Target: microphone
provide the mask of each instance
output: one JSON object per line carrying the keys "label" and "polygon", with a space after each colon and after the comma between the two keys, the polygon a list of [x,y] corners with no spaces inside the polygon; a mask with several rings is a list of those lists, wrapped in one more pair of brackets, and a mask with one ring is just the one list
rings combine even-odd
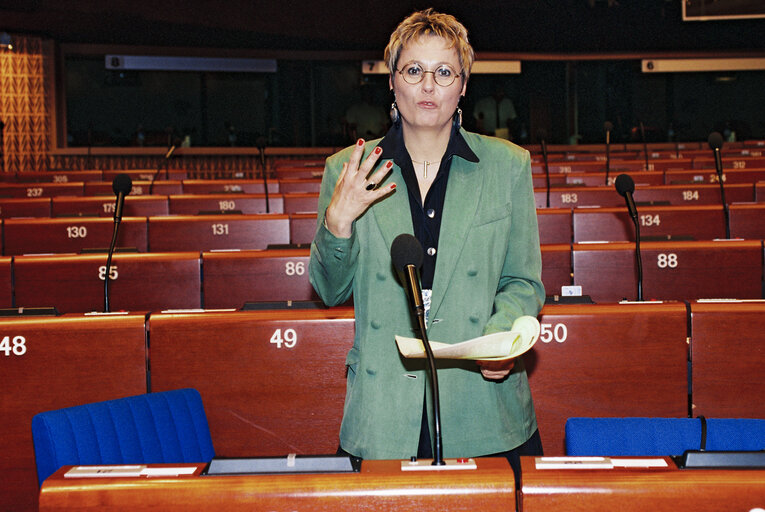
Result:
{"label": "microphone", "polygon": [[712,132],[708,138],[708,143],[714,154],[716,172],[720,188],[721,200],[723,208],[725,220],[726,238],[730,240],[730,230],[729,211],[725,195],[723,169],[721,155],[721,149],[723,145],[723,140],[722,135],[718,132]]}
{"label": "microphone", "polygon": [[546,181],[546,207],[549,208],[550,206],[550,180],[548,158],[546,141],[547,133],[545,129],[542,128],[537,131],[537,137],[540,141],[544,164]]}
{"label": "microphone", "polygon": [[267,139],[263,136],[259,136],[256,140],[256,144],[259,151],[261,171],[262,171],[262,177],[264,186],[266,213],[270,213],[269,195],[268,188],[266,168],[265,155],[265,151]]}
{"label": "microphone", "polygon": [[173,145],[169,146],[168,149],[159,165],[157,170],[153,176],[150,184],[149,191],[149,195],[153,194],[153,189],[155,182],[162,170],[163,164],[165,169],[165,179],[169,181],[169,161],[175,151],[177,147],[174,143]]}
{"label": "microphone", "polygon": [[428,361],[431,384],[434,421],[434,459],[431,465],[438,466],[445,465],[442,455],[442,439],[440,417],[440,397],[438,387],[438,381],[435,360],[427,335],[423,302],[418,269],[422,264],[424,256],[423,249],[420,243],[414,236],[407,234],[400,234],[394,240],[391,247],[391,258],[396,269],[404,273],[407,283],[407,292],[419,324],[423,345],[425,349]]}
{"label": "microphone", "polygon": [[632,218],[635,229],[635,253],[638,275],[637,283],[638,301],[643,301],[643,278],[642,259],[640,249],[640,225],[638,221],[637,209],[633,198],[633,194],[635,187],[633,179],[628,174],[620,174],[615,181],[615,187],[617,192],[625,198],[630,217]]}
{"label": "microphone", "polygon": [[114,228],[111,242],[109,247],[104,275],[104,312],[110,312],[109,301],[109,293],[110,271],[111,263],[116,244],[119,227],[121,222],[125,198],[130,192],[132,188],[132,181],[129,175],[121,173],[114,177],[112,188],[116,196],[114,219]]}
{"label": "microphone", "polygon": [[608,185],[608,181],[610,169],[610,144],[611,132],[613,129],[613,124],[609,121],[604,122],[605,137],[606,165],[605,183],[606,187]]}

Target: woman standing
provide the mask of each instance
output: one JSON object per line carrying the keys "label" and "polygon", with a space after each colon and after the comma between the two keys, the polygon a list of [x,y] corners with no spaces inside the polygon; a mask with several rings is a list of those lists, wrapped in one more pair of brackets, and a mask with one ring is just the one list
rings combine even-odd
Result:
{"label": "woman standing", "polygon": [[[312,247],[309,273],[313,286],[328,306],[342,303],[353,296],[356,322],[355,339],[347,357],[347,390],[340,439],[341,450],[362,458],[391,459],[432,456],[430,407],[426,370],[422,360],[405,360],[398,353],[393,336],[416,337],[407,297],[390,259],[391,242],[400,233],[414,234],[426,250],[421,276],[430,340],[455,343],[489,333],[510,330],[514,320],[521,315],[537,316],[544,299],[539,241],[528,152],[506,141],[463,131],[459,101],[464,96],[474,55],[464,27],[454,17],[429,10],[413,13],[396,28],[384,53],[390,72],[389,85],[395,99],[391,109],[392,126],[383,139],[359,142],[327,159],[319,203],[318,228]],[[438,365],[444,457],[469,457],[503,454],[515,465],[519,454],[542,454],[526,372],[521,360],[495,363],[440,361]]]}

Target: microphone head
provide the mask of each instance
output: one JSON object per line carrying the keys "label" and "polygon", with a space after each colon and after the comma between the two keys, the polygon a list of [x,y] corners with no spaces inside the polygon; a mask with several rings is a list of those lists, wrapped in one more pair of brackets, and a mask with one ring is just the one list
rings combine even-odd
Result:
{"label": "microphone head", "polygon": [[612,125],[614,124],[609,121],[605,121],[607,122],[604,122],[604,130],[608,132],[612,131],[614,126]]}
{"label": "microphone head", "polygon": [[717,149],[721,149],[723,145],[723,140],[722,135],[718,132],[712,132],[708,138],[708,143],[711,149],[715,150]]}
{"label": "microphone head", "polygon": [[621,196],[626,197],[627,192],[631,193],[634,192],[635,187],[633,179],[629,175],[625,174],[621,174],[617,176],[615,182],[615,186],[616,190]]}
{"label": "microphone head", "polygon": [[420,268],[422,264],[424,256],[423,248],[417,239],[413,235],[402,233],[395,238],[391,246],[391,256],[394,266],[399,270],[403,272],[408,265],[412,265],[416,268]]}
{"label": "microphone head", "polygon": [[128,195],[132,189],[132,180],[128,174],[121,173],[116,175],[113,181],[112,186],[113,191],[117,196],[121,193],[124,195]]}

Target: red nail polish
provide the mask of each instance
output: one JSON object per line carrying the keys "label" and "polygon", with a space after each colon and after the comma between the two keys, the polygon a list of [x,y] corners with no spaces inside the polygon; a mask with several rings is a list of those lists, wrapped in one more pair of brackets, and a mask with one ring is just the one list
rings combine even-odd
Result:
{"label": "red nail polish", "polygon": [[375,154],[380,154],[382,151],[382,149],[378,146],[374,148],[376,149],[374,150]]}
{"label": "red nail polish", "polygon": [[391,185],[391,189],[396,189],[396,184],[394,183],[392,184]]}
{"label": "red nail polish", "polygon": [[359,146],[363,146],[364,144],[364,140],[360,138],[359,140],[358,138],[357,145]]}
{"label": "red nail polish", "polygon": [[393,161],[389,160],[385,165],[386,168],[391,168],[393,165]]}

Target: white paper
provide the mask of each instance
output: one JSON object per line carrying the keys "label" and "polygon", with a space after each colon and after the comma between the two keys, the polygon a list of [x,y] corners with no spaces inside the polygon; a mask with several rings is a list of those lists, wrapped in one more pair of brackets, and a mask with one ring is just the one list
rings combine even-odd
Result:
{"label": "white paper", "polygon": [[146,476],[169,476],[188,475],[192,474],[196,471],[197,467],[147,467],[142,470],[140,474]]}
{"label": "white paper", "polygon": [[[534,317],[526,315],[518,318],[513,324],[511,331],[500,332],[491,334],[454,344],[444,343],[430,340],[430,345],[435,358],[448,359],[493,360],[502,360],[517,357],[532,348],[540,335],[540,326],[538,320]],[[408,338],[396,335],[395,339],[400,353],[406,358],[425,358],[426,354],[422,340],[415,338]]]}

